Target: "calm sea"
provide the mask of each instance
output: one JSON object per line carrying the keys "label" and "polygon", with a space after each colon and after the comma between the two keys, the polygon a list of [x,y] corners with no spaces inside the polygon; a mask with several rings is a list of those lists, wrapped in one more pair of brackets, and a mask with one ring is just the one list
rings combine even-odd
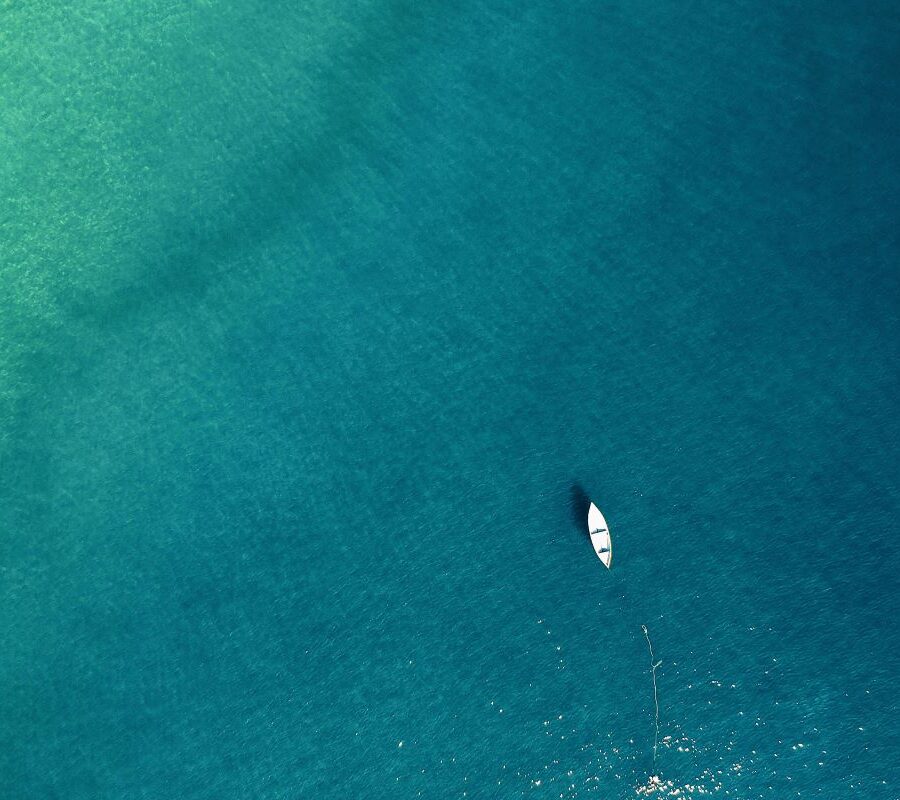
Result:
{"label": "calm sea", "polygon": [[[2,8],[0,182],[0,795],[11,800],[387,798],[896,798],[900,577],[898,423],[900,327],[900,10],[895,2],[328,2],[38,2]],[[612,570],[602,568],[585,535],[587,497],[603,508],[615,538]],[[658,666],[659,748],[654,760],[655,712],[650,653],[641,626],[646,624]]]}

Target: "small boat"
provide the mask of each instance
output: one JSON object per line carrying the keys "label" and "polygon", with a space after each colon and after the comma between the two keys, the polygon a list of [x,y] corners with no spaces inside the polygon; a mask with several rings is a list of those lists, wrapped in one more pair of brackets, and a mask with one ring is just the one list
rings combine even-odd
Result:
{"label": "small boat", "polygon": [[592,501],[588,513],[588,529],[593,547],[598,557],[608,569],[611,565],[612,553],[611,537],[607,523],[603,515]]}

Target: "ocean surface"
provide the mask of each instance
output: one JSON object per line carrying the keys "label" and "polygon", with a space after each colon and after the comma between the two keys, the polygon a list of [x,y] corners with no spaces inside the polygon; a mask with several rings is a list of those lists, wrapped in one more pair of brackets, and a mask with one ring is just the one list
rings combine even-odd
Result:
{"label": "ocean surface", "polygon": [[[900,671],[900,85],[900,6],[890,1],[487,2],[55,2],[36,0],[0,9],[0,700],[0,795],[6,800],[382,798],[856,798],[898,800],[897,678]],[[585,535],[587,497],[603,508],[614,535],[613,569],[603,569]],[[654,759],[654,678],[644,624],[658,661],[659,747]]]}

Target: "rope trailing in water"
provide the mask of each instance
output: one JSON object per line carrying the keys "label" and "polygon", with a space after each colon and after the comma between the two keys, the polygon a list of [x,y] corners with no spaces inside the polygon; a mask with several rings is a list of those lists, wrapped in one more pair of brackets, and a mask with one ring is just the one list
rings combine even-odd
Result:
{"label": "rope trailing in water", "polygon": [[640,625],[647,641],[649,650],[654,694],[655,710],[655,735],[653,751],[653,763],[655,764],[657,754],[659,734],[659,708],[656,675],[656,671],[663,661],[655,661],[652,645],[646,625]]}

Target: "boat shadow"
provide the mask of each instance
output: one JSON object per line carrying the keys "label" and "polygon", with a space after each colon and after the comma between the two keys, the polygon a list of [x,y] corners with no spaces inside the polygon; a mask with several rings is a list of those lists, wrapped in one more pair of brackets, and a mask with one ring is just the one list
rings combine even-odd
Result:
{"label": "boat shadow", "polygon": [[584,489],[579,483],[573,483],[570,488],[570,508],[573,524],[586,539],[590,542],[590,536],[587,525],[587,516],[591,501]]}

